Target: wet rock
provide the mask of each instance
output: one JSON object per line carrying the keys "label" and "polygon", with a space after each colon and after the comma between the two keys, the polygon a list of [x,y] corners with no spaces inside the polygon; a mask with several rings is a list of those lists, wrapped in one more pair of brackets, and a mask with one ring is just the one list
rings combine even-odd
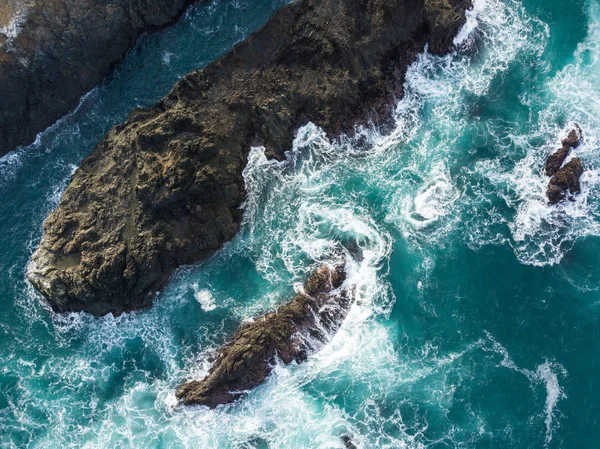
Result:
{"label": "wet rock", "polygon": [[240,444],[239,449],[269,449],[269,445],[267,441],[263,438],[259,437],[253,437],[251,439]]}
{"label": "wet rock", "polygon": [[216,360],[208,375],[202,381],[191,381],[180,387],[176,393],[177,398],[185,405],[203,405],[211,408],[232,402],[244,395],[247,391],[262,383],[270,373],[277,358],[286,364],[305,361],[308,353],[327,340],[340,326],[346,316],[351,303],[351,292],[344,289],[345,271],[341,264],[332,268],[325,266],[318,269],[307,281],[302,292],[298,294],[288,303],[282,306],[275,312],[256,318],[253,322],[242,325],[227,345],[220,349]]}
{"label": "wet rock", "polygon": [[583,135],[582,131],[579,125],[575,124],[573,129],[568,134],[567,138],[563,139],[562,143],[563,147],[566,146],[570,148],[574,148],[578,146],[582,143]]}
{"label": "wet rock", "polygon": [[245,192],[242,174],[252,144],[263,144],[271,157],[281,158],[291,147],[295,131],[310,120],[333,136],[352,131],[357,120],[390,117],[390,104],[401,94],[405,71],[429,40],[437,52],[451,50],[452,38],[464,20],[465,2],[455,0],[300,0],[280,8],[261,30],[203,70],[186,75],[165,98],[149,109],[133,111],[126,122],[113,128],[75,172],[58,208],[45,221],[43,238],[28,268],[28,280],[45,295],[55,311],[86,311],[96,315],[115,314],[151,306],[154,295],[177,267],[207,258],[238,232],[242,216],[240,208]]}
{"label": "wet rock", "polygon": [[348,435],[343,435],[340,437],[344,445],[344,447],[348,449],[357,449],[357,448],[353,443],[351,439]]}
{"label": "wet rock", "polygon": [[582,131],[579,125],[575,124],[573,129],[569,133],[567,138],[563,139],[561,148],[547,158],[545,166],[545,171],[547,176],[552,176],[556,174],[570,153],[571,148],[574,148],[580,145],[582,141]]}
{"label": "wet rock", "polygon": [[428,48],[431,53],[440,55],[446,53],[451,48],[458,29],[465,23],[465,18],[464,11],[471,7],[471,0],[425,0],[425,22],[430,34],[428,41]]}
{"label": "wet rock", "polygon": [[547,158],[545,166],[545,172],[547,176],[552,176],[558,172],[563,163],[566,159],[570,151],[570,146],[564,146],[558,150]]}
{"label": "wet rock", "polygon": [[584,171],[584,166],[579,158],[574,158],[566,164],[551,178],[547,191],[547,197],[550,204],[556,204],[565,199],[568,193],[572,194],[572,195],[580,193],[581,189],[579,180]]}
{"label": "wet rock", "polygon": [[147,0],[143,1],[115,0],[110,1],[90,0],[0,0],[0,156],[18,146],[31,143],[38,134],[76,106],[81,96],[98,84],[124,55],[141,33],[163,27],[173,22],[189,6],[190,0]]}

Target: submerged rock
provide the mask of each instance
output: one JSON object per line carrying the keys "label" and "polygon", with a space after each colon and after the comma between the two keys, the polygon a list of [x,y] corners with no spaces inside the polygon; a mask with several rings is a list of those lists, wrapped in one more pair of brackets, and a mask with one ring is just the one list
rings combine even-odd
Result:
{"label": "submerged rock", "polygon": [[579,180],[584,171],[584,166],[579,158],[573,158],[552,177],[549,184],[547,192],[547,196],[550,204],[556,204],[563,200],[567,197],[567,192],[573,194],[577,194],[581,192],[581,188]]}
{"label": "submerged rock", "polygon": [[181,386],[176,393],[177,398],[185,405],[204,405],[214,409],[217,405],[230,403],[242,396],[249,390],[263,382],[272,370],[277,358],[286,364],[305,361],[309,351],[316,349],[313,343],[324,343],[340,326],[346,316],[351,303],[351,293],[344,288],[345,273],[342,264],[332,268],[325,266],[321,267],[307,280],[303,292],[299,293],[287,304],[280,307],[277,311],[258,318],[242,326],[227,345],[220,349],[216,360],[208,375],[202,381],[192,381]]}
{"label": "submerged rock", "polygon": [[244,442],[238,446],[238,449],[269,449],[270,447],[268,443],[268,441],[263,438],[259,437],[254,437],[249,440]]}
{"label": "submerged rock", "polygon": [[354,444],[351,439],[348,435],[343,435],[340,437],[344,445],[344,447],[347,449],[357,449],[357,448]]}
{"label": "submerged rock", "polygon": [[171,23],[185,10],[190,0],[147,0],[143,1],[115,0],[110,1],[88,0],[0,0],[0,156],[18,146],[31,143],[37,134],[42,131],[76,106],[81,96],[99,83],[122,57],[142,32],[163,27]]}
{"label": "submerged rock", "polygon": [[547,158],[545,166],[545,171],[547,176],[552,176],[557,173],[568,156],[572,147],[574,148],[580,145],[582,141],[582,130],[576,123],[574,127],[569,133],[567,137],[563,139],[561,148]]}
{"label": "submerged rock", "polygon": [[28,268],[28,280],[45,295],[55,311],[85,311],[98,315],[149,307],[156,291],[161,288],[175,268],[209,256],[237,233],[241,222],[244,187],[242,174],[252,143],[265,145],[268,156],[281,158],[291,147],[295,131],[310,120],[333,136],[352,131],[357,120],[389,116],[389,105],[401,94],[406,69],[429,40],[435,52],[450,51],[453,37],[465,20],[463,0],[299,0],[278,10],[261,30],[203,70],[186,75],[165,98],[151,108],[132,112],[126,122],[113,128],[75,172],[58,208],[45,221],[43,238]]}

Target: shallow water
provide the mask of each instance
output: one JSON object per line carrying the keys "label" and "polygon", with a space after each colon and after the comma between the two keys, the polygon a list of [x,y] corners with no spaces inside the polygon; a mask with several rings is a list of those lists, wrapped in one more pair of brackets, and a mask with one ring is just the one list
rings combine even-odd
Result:
{"label": "shallow water", "polygon": [[[25,266],[41,235],[41,223],[58,201],[74,169],[111,126],[123,120],[130,109],[155,103],[185,73],[204,66],[260,26],[283,1],[222,1],[193,9],[176,27],[141,40],[114,74],[84,99],[77,111],[40,136],[35,144],[0,158],[0,303],[0,361],[0,443],[1,447],[172,448],[342,448],[340,435],[348,434],[359,448],[594,448],[599,446],[600,396],[600,267],[596,262],[600,244],[600,5],[597,0],[551,1],[476,0],[468,22],[457,38],[457,53],[441,58],[424,53],[408,72],[405,98],[397,104],[395,132],[383,137],[374,128],[360,131],[361,145],[350,139],[332,143],[312,124],[301,129],[285,163],[268,162],[259,148],[253,149],[245,175],[248,192],[243,230],[237,238],[211,259],[178,272],[150,310],[98,320],[81,314],[54,316],[24,279]],[[285,301],[312,268],[345,247],[359,246],[365,258],[351,266],[350,277],[359,298],[333,340],[301,366],[278,366],[267,382],[238,403],[215,410],[177,407],[173,391],[183,380],[200,377],[208,370],[210,357],[238,324]],[[574,121],[582,125],[586,142],[573,153],[584,161],[583,192],[576,201],[555,207],[545,205],[543,163]]]}

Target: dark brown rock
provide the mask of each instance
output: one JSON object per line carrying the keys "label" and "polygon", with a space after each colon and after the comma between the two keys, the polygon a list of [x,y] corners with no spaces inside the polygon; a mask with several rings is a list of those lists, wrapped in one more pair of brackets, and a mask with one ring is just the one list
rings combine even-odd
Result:
{"label": "dark brown rock", "polygon": [[351,303],[351,293],[343,288],[345,277],[344,267],[339,265],[332,268],[325,266],[318,269],[307,281],[303,292],[299,293],[287,304],[281,307],[277,311],[258,318],[242,326],[227,345],[220,349],[217,358],[208,375],[202,381],[191,381],[180,387],[175,394],[184,405],[203,405],[211,408],[232,402],[263,382],[272,370],[277,358],[286,364],[305,361],[308,353],[326,341],[328,337],[338,329],[346,316]]}
{"label": "dark brown rock", "polygon": [[573,195],[580,193],[581,189],[580,182],[579,180],[584,171],[583,164],[579,158],[573,158],[552,177],[549,184],[547,192],[547,196],[550,204],[556,204],[563,200],[567,197],[567,192]]}
{"label": "dark brown rock", "polygon": [[[178,266],[196,262],[212,254],[237,233],[240,223],[244,188],[242,174],[252,144],[263,143],[271,156],[280,157],[291,147],[295,131],[310,120],[333,136],[352,131],[356,120],[388,116],[390,103],[401,93],[406,69],[428,40],[436,41],[435,51],[450,51],[452,38],[464,20],[463,3],[438,0],[299,0],[278,10],[262,29],[205,69],[185,76],[165,98],[151,108],[132,112],[126,122],[114,128],[75,172],[57,210],[44,223],[44,235],[28,269],[28,278],[47,298],[55,311],[85,311],[98,315],[149,307],[154,295]],[[449,7],[455,8],[456,14],[449,14]]]}
{"label": "dark brown rock", "polygon": [[347,449],[357,449],[357,448],[354,444],[351,439],[348,435],[343,435],[340,437],[344,445],[344,447]]}
{"label": "dark brown rock", "polygon": [[563,139],[562,143],[563,147],[566,146],[570,148],[574,148],[580,145],[583,139],[583,134],[581,129],[579,125],[575,124],[573,129],[568,134],[567,138]]}
{"label": "dark brown rock", "polygon": [[122,57],[142,32],[163,27],[173,22],[186,8],[191,0],[147,0],[141,1],[113,0],[0,0],[0,156],[18,146],[31,143],[38,134],[76,106],[81,96],[96,86]]}
{"label": "dark brown rock", "polygon": [[545,171],[547,176],[552,176],[556,174],[570,153],[571,148],[574,148],[581,144],[582,140],[582,131],[579,125],[575,124],[573,129],[569,133],[567,138],[563,139],[561,148],[547,158],[545,166]]}
{"label": "dark brown rock", "polygon": [[547,158],[545,166],[545,172],[547,176],[552,176],[558,172],[564,161],[567,157],[570,151],[570,147],[564,144],[561,148]]}

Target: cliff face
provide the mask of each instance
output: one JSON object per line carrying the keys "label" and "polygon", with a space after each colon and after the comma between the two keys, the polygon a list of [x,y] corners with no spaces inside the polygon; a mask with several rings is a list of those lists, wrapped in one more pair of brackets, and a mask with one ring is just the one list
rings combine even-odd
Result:
{"label": "cliff face", "polygon": [[446,0],[301,0],[278,10],[262,29],[204,70],[188,74],[163,100],[150,109],[133,111],[126,122],[114,128],[76,171],[58,207],[44,223],[44,235],[28,269],[28,278],[49,300],[55,311],[85,311],[98,315],[146,307],[176,267],[206,258],[237,233],[241,219],[240,205],[244,196],[242,173],[251,145],[262,142],[271,156],[280,156],[291,147],[294,131],[309,120],[324,128],[332,136],[351,129],[357,120],[366,120],[374,109],[383,117],[393,97],[401,94],[405,70],[428,41],[434,52],[450,51],[453,36],[464,22],[465,2]]}
{"label": "cliff face", "polygon": [[18,146],[32,142],[38,132],[42,131],[76,106],[81,96],[90,90],[104,78],[114,64],[120,60],[141,32],[165,26],[178,17],[191,0],[0,0],[0,156]]}

